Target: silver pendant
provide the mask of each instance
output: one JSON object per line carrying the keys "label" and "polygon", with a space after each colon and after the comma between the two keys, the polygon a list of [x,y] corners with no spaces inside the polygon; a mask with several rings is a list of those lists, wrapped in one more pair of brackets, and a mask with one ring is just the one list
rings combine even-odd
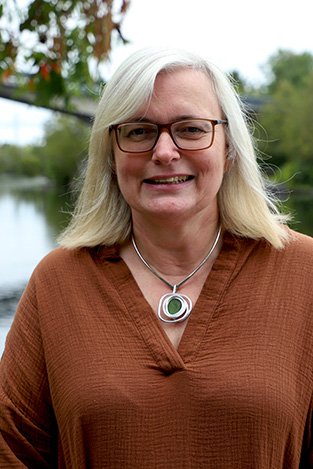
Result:
{"label": "silver pendant", "polygon": [[192,308],[192,302],[190,298],[186,295],[176,293],[176,285],[175,285],[172,293],[169,293],[162,296],[159,302],[158,311],[158,318],[164,322],[172,323],[184,321],[190,315]]}
{"label": "silver pendant", "polygon": [[214,242],[209,252],[200,264],[185,278],[177,285],[173,286],[158,274],[145,260],[140,253],[137,247],[133,235],[132,238],[132,244],[137,254],[146,267],[158,278],[169,287],[173,288],[173,292],[163,295],[159,301],[158,312],[158,318],[164,322],[171,323],[183,321],[189,317],[192,309],[192,300],[186,295],[176,293],[177,288],[179,288],[188,280],[203,266],[214,250],[219,240],[221,233],[221,225],[220,225]]}

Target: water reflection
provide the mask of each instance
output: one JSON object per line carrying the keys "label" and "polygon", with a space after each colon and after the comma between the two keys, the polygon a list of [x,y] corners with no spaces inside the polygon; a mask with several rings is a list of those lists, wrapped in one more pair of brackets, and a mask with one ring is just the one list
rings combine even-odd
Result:
{"label": "water reflection", "polygon": [[1,221],[0,240],[0,356],[3,349],[5,336],[11,323],[17,304],[33,270],[39,261],[56,246],[56,238],[61,229],[66,225],[66,216],[63,212],[68,210],[69,197],[60,194],[52,188],[47,186],[44,181],[38,181],[31,187],[23,180],[9,183],[0,181],[0,217]]}
{"label": "water reflection", "polygon": [[7,194],[4,196],[0,197],[0,207],[1,219],[5,221],[0,233],[0,256],[1,260],[0,279],[0,289],[24,283],[28,278],[34,266],[39,260],[44,255],[54,247],[53,236],[46,223],[44,213],[38,209],[38,200],[24,200],[11,194]]}

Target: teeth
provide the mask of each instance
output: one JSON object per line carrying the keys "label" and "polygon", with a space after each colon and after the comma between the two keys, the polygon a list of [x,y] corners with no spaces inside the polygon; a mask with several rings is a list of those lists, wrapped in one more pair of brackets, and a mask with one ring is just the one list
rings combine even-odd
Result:
{"label": "teeth", "polygon": [[160,183],[164,184],[169,183],[173,183],[177,184],[183,182],[185,182],[188,178],[188,176],[176,176],[171,178],[161,179],[153,180],[154,183]]}

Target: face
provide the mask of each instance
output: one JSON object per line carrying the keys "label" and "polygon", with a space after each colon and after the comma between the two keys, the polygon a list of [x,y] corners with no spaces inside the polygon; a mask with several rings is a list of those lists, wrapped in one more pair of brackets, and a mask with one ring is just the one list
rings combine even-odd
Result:
{"label": "face", "polygon": [[[168,131],[164,129],[161,133],[157,143],[153,150],[143,153],[126,153],[121,151],[114,142],[115,167],[119,185],[125,199],[131,207],[134,224],[138,220],[158,220],[163,223],[177,221],[185,221],[192,222],[193,217],[202,217],[205,222],[215,221],[218,217],[217,194],[222,182],[223,175],[226,170],[226,144],[223,124],[215,126],[214,144],[208,149],[193,151],[181,150],[176,147]],[[163,124],[189,118],[223,119],[223,117],[209,78],[202,71],[188,70],[180,70],[170,73],[161,73],[156,79],[154,91],[149,107],[139,111],[130,121],[135,121],[141,119],[148,122]]]}

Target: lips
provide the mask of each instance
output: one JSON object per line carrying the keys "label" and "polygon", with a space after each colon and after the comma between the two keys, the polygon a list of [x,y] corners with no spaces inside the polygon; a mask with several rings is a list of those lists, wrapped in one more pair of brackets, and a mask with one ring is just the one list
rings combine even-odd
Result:
{"label": "lips", "polygon": [[147,179],[145,181],[143,181],[149,184],[180,184],[190,180],[193,179],[193,176],[183,175],[185,176],[177,176],[165,178],[158,178],[160,177]]}

